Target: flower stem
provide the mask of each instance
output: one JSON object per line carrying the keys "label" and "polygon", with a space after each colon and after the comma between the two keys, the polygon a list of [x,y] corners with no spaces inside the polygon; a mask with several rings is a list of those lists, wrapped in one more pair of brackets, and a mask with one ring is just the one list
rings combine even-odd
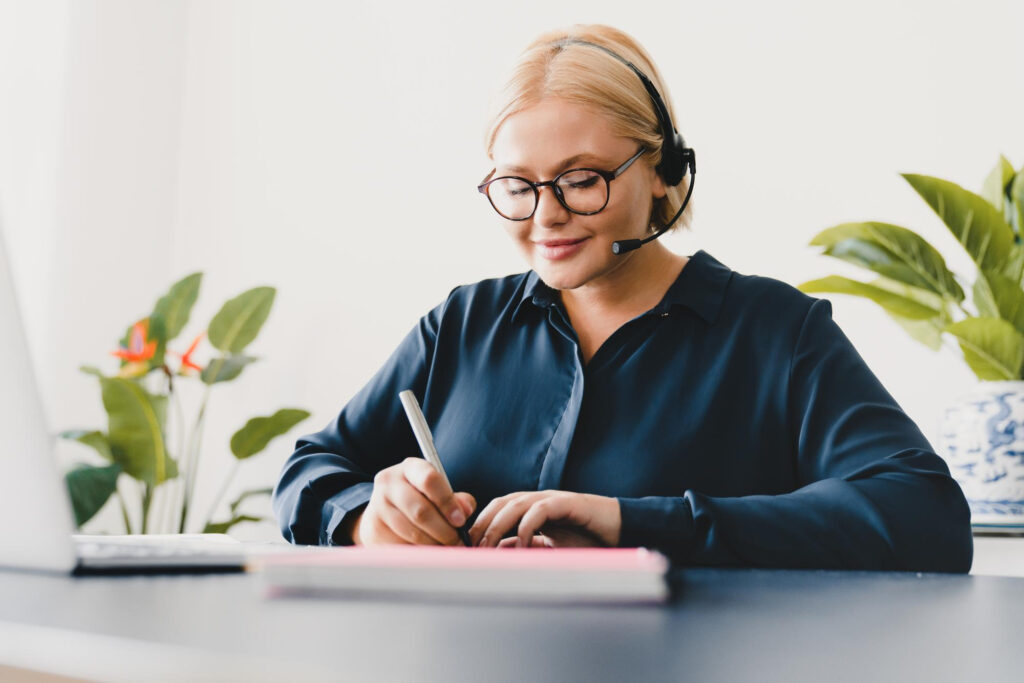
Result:
{"label": "flower stem", "polygon": [[173,515],[172,488],[173,479],[167,479],[156,488],[159,493],[159,516],[158,521],[154,522],[154,528],[159,533],[168,533],[168,527],[173,526],[173,521],[169,519]]}
{"label": "flower stem", "polygon": [[129,515],[127,509],[126,503],[119,489],[114,489],[119,500],[125,526],[125,534],[133,534]]}
{"label": "flower stem", "polygon": [[[181,523],[184,513],[182,509],[180,518],[175,519],[176,503],[180,491],[184,491],[182,484],[183,476],[187,476],[187,472],[182,472],[186,450],[186,433],[184,412],[181,404],[180,393],[169,391],[177,416],[178,435],[177,442],[177,448],[179,468],[179,476],[174,480],[174,484],[168,492],[169,516],[168,532],[173,533],[176,525]],[[179,528],[179,533],[183,530]],[[169,381],[169,389],[171,385]]]}
{"label": "flower stem", "polygon": [[142,516],[141,533],[144,534],[148,533],[148,526],[150,506],[152,501],[152,488],[149,483],[145,483],[144,488],[142,508]]}
{"label": "flower stem", "polygon": [[211,385],[206,385],[201,403],[189,442],[188,463],[185,482],[179,533],[184,533],[185,530],[196,479],[196,471],[198,463],[202,429],[205,421],[205,414],[210,392]]}

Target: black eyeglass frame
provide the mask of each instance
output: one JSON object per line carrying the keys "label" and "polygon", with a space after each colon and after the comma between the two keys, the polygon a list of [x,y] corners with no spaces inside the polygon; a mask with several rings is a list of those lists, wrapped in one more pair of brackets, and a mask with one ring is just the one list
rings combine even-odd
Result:
{"label": "black eyeglass frame", "polygon": [[[610,200],[610,186],[612,181],[624,173],[646,150],[643,146],[634,155],[614,170],[610,171],[586,167],[569,169],[558,174],[552,180],[537,182],[518,176],[504,176],[488,179],[494,170],[477,186],[478,191],[486,196],[492,207],[498,214],[507,220],[518,221],[528,220],[534,215],[539,205],[540,188],[547,186],[552,188],[556,198],[563,207],[570,212],[579,215],[594,215],[604,210]],[[567,174],[581,171],[589,171],[595,173],[604,179],[606,183],[606,196],[604,204],[599,208],[593,211],[585,212],[575,210],[568,206],[565,200],[561,189],[557,184],[558,180]],[[490,184],[502,179],[513,179],[522,181],[532,188],[534,195],[534,207],[530,214],[522,218],[510,218],[504,215],[496,206],[488,191]]]}

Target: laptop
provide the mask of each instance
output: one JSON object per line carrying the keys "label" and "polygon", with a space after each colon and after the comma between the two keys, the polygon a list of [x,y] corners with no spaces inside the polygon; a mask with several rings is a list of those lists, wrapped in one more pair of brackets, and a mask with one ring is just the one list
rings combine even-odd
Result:
{"label": "laptop", "polygon": [[76,534],[70,498],[63,477],[56,464],[53,438],[48,431],[14,290],[13,276],[3,238],[0,230],[0,358],[4,359],[0,385],[0,567],[79,574],[242,571],[245,567],[244,544],[224,534],[108,536]]}

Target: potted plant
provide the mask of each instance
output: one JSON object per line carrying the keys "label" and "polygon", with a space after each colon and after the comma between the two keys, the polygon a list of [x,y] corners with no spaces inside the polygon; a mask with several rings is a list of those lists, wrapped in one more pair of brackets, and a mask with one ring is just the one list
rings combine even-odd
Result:
{"label": "potted plant", "polygon": [[[175,353],[167,348],[185,328],[199,294],[202,273],[194,273],[173,284],[148,316],[131,325],[112,354],[121,360],[116,373],[106,374],[96,367],[82,367],[82,371],[97,378],[108,419],[107,430],[69,430],[60,435],[90,447],[98,464],[80,463],[65,475],[77,524],[80,528],[112,498],[118,499],[126,533],[183,532],[190,528],[196,531],[224,533],[240,522],[259,521],[263,518],[239,510],[245,499],[271,493],[270,487],[242,491],[230,505],[229,518],[218,521],[211,519],[241,463],[264,449],[273,438],[284,434],[310,415],[306,410],[287,408],[250,420],[229,439],[233,463],[205,517],[197,520],[193,506],[202,437],[212,388],[238,378],[246,367],[259,359],[243,353],[267,320],[277,291],[271,287],[255,287],[226,302],[184,353]],[[198,384],[202,396],[191,420],[187,420],[181,396],[184,382]],[[204,364],[194,357],[205,339],[216,353]],[[124,493],[138,498],[138,505],[129,506]],[[134,525],[129,507],[139,510]]]}
{"label": "potted plant", "polygon": [[1003,156],[985,180],[980,196],[944,179],[906,173],[902,176],[931,207],[964,248],[976,266],[972,283],[950,271],[939,251],[912,230],[882,222],[843,223],[818,233],[809,244],[823,248],[823,253],[871,271],[876,277],[866,282],[835,275],[798,284],[802,292],[850,294],[872,300],[915,339],[934,350],[940,349],[944,338],[955,340],[968,366],[981,381],[975,391],[952,402],[941,417],[937,450],[946,460],[969,501],[974,526],[1024,527],[1024,308],[1024,247],[1021,236],[1024,225],[1024,168],[1017,172]]}

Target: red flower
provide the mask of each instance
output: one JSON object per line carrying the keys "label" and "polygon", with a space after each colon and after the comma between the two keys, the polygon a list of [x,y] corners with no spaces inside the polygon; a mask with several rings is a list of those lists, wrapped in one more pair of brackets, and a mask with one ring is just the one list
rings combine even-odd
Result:
{"label": "red flower", "polygon": [[149,322],[148,318],[139,321],[133,325],[130,336],[129,346],[120,348],[110,353],[129,363],[137,363],[149,360],[154,356],[158,344],[157,340],[147,341]]}
{"label": "red flower", "polygon": [[201,373],[202,367],[192,361],[191,356],[196,349],[199,343],[205,334],[205,332],[201,332],[193,341],[187,351],[183,354],[179,354],[175,353],[174,355],[179,355],[181,360],[181,366],[178,371],[183,374],[185,369],[191,369]]}

